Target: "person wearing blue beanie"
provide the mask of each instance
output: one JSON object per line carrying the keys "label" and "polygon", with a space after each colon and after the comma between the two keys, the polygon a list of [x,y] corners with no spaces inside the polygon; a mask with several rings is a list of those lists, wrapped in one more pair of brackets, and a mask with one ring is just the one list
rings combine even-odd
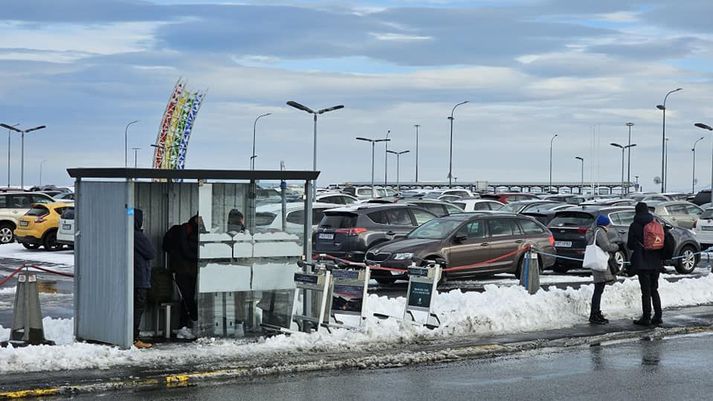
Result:
{"label": "person wearing blue beanie", "polygon": [[[598,271],[592,270],[592,275],[594,286],[594,290],[591,303],[591,310],[589,320],[591,324],[607,324],[608,320],[603,316],[600,307],[602,294],[606,285],[615,282],[616,278],[610,269],[603,271]],[[595,224],[587,233],[587,243],[591,244],[593,240],[595,244],[610,255],[609,262],[610,265],[615,263],[613,256],[619,249],[619,245],[610,241],[608,233],[608,226],[612,223],[607,215],[600,214],[597,218]]]}

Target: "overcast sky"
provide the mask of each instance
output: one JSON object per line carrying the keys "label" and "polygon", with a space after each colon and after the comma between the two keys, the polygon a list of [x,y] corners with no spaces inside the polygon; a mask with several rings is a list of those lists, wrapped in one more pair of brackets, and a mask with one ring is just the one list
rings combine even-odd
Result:
{"label": "overcast sky", "polygon": [[[321,183],[370,180],[371,145],[353,139],[357,136],[380,138],[390,129],[391,149],[412,151],[401,157],[401,180],[415,179],[415,124],[420,124],[419,179],[447,181],[450,111],[457,102],[470,101],[455,110],[453,172],[458,181],[548,181],[550,139],[555,132],[553,181],[579,181],[580,165],[575,156],[585,157],[585,180],[615,181],[620,179],[621,152],[608,143],[628,143],[626,122],[633,122],[632,180],[636,174],[647,191],[656,189],[653,180],[661,171],[662,113],[655,107],[671,89],[684,88],[668,97],[666,133],[669,138],[669,190],[691,190],[692,143],[704,135],[697,148],[699,187],[710,185],[712,145],[709,133],[693,126],[696,121],[713,125],[713,4],[710,0],[592,1],[548,0],[448,1],[267,1],[3,0],[0,24],[0,122],[27,128],[44,123],[49,128],[25,136],[25,184],[36,183],[44,159],[43,183],[69,184],[66,167],[123,166],[123,129],[131,120],[141,120],[129,129],[129,147],[140,147],[138,166],[149,167],[159,124],[174,82],[182,76],[192,90],[207,90],[207,97],[196,119],[185,167],[248,169],[255,116],[271,112],[257,124],[257,169],[278,169],[282,160],[288,169],[312,169],[312,118],[284,104],[291,99],[315,109],[344,104],[344,109],[321,115],[318,124],[318,165]],[[12,136],[12,184],[19,184],[20,140]],[[384,145],[377,148],[376,178],[384,181]],[[0,156],[7,153],[6,131],[0,131]],[[6,185],[6,162],[1,163],[0,185]],[[395,177],[395,159],[389,159],[389,177]]]}

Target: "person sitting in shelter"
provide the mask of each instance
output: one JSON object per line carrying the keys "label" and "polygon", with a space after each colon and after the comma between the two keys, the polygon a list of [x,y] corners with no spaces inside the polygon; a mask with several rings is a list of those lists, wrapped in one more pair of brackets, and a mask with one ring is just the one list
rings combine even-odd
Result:
{"label": "person sitting in shelter", "polygon": [[228,233],[244,233],[246,228],[244,224],[244,215],[237,209],[231,209],[228,216],[227,229]]}
{"label": "person sitting in shelter", "polygon": [[142,315],[145,309],[148,291],[151,287],[151,270],[150,261],[156,257],[156,253],[155,249],[143,231],[143,213],[141,209],[134,209],[134,308],[133,331],[134,347],[141,349],[151,348],[152,344],[143,341],[139,339],[139,329]]}
{"label": "person sitting in shelter", "polygon": [[180,292],[181,302],[179,325],[180,329],[177,334],[178,338],[191,339],[195,338],[191,330],[197,320],[196,286],[198,267],[198,244],[199,230],[202,224],[202,218],[197,214],[184,224],[174,226],[165,234],[163,242],[163,250],[168,253],[168,269],[174,273],[174,278]]}

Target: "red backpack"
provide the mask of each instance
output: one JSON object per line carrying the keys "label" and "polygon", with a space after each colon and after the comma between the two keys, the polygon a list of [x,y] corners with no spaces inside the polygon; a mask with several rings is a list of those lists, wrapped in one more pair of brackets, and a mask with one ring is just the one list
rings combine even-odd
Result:
{"label": "red backpack", "polygon": [[643,229],[643,248],[646,250],[658,250],[663,249],[664,245],[664,238],[665,236],[663,226],[655,219],[645,225]]}

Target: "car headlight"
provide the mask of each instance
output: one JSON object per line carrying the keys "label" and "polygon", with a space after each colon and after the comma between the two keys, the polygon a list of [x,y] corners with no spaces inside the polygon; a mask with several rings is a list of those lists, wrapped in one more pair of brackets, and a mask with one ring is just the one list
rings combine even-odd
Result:
{"label": "car headlight", "polygon": [[393,257],[394,260],[403,260],[410,259],[413,257],[413,253],[395,253]]}

